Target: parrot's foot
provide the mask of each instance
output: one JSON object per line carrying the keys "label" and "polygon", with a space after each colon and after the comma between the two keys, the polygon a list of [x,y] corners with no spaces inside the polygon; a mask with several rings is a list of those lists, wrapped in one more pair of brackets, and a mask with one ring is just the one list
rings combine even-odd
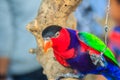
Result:
{"label": "parrot's foot", "polygon": [[76,74],[72,73],[68,73],[66,74],[62,74],[55,79],[56,80],[60,80],[64,78],[73,78],[80,79],[84,77],[84,75],[82,74]]}
{"label": "parrot's foot", "polygon": [[107,65],[107,63],[104,57],[101,55],[92,54],[90,57],[94,65],[104,67],[108,66]]}

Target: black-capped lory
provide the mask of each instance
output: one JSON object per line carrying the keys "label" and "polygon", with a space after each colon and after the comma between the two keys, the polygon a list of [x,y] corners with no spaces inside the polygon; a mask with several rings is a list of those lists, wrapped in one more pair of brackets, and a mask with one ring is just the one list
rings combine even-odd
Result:
{"label": "black-capped lory", "polygon": [[[84,77],[85,75],[90,74],[100,74],[107,78],[107,80],[120,80],[120,69],[117,61],[114,55],[110,49],[107,47],[106,49],[106,44],[105,46],[104,42],[94,35],[90,33],[84,32],[79,32],[75,30],[61,27],[61,26],[56,25],[52,25],[45,28],[42,33],[42,36],[44,40],[44,51],[46,52],[48,48],[52,47],[53,49],[54,55],[57,61],[62,65],[66,67],[70,67],[75,70],[76,70],[79,76],[78,78]],[[101,52],[103,52],[103,55],[101,55]],[[64,76],[68,76],[68,74]],[[103,51],[104,49],[104,53]]]}

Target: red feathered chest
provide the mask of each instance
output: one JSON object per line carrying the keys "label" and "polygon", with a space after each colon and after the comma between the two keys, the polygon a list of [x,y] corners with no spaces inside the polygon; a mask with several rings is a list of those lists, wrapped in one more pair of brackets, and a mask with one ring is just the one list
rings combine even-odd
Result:
{"label": "red feathered chest", "polygon": [[62,65],[68,67],[69,65],[66,61],[66,60],[71,58],[75,58],[77,55],[78,54],[82,53],[89,52],[90,56],[92,54],[101,54],[99,52],[89,47],[85,44],[80,42],[79,46],[80,44],[80,52],[78,53],[78,50],[77,52],[75,48],[72,48],[63,52],[59,52],[54,50],[54,55],[57,61]]}

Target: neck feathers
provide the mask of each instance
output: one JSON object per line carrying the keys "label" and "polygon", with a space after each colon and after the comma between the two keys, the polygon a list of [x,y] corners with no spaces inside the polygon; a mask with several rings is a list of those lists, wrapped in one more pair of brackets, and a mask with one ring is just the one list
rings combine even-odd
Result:
{"label": "neck feathers", "polygon": [[68,49],[74,48],[78,47],[79,43],[79,41],[77,35],[77,31],[76,30],[68,29],[67,29],[70,35],[70,43]]}

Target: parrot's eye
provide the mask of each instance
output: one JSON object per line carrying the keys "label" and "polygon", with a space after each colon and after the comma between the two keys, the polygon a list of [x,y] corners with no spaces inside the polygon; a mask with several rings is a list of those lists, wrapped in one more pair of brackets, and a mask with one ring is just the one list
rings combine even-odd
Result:
{"label": "parrot's eye", "polygon": [[53,36],[56,38],[58,37],[60,33],[59,32],[55,32],[57,33]]}

